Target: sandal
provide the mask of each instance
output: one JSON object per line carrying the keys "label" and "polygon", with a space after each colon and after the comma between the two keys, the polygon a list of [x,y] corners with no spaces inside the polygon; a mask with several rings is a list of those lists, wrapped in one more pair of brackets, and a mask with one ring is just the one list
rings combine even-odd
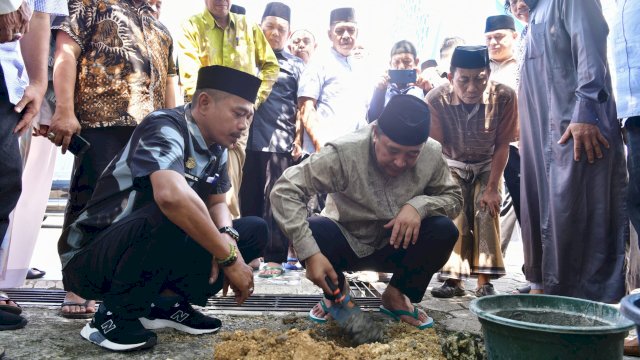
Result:
{"label": "sandal", "polygon": [[[379,311],[386,315],[392,317],[396,321],[401,321],[401,316],[408,316],[413,318],[417,320],[419,319],[419,312],[418,308],[414,305],[413,311],[411,312],[404,310],[393,310],[385,308],[382,304],[381,306],[380,304]],[[427,320],[423,323],[417,326],[416,327],[420,330],[422,330],[433,327],[434,321],[431,317],[427,316]]]}
{"label": "sandal", "polygon": [[519,288],[516,288],[516,290],[512,291],[512,294],[529,294],[531,290],[531,286],[529,285],[524,286]]}
{"label": "sandal", "polygon": [[[70,319],[88,319],[92,318],[95,314],[95,312],[90,312],[86,311],[89,304],[92,300],[85,300],[84,302],[80,303],[72,301],[64,301],[60,306],[60,311],[59,313],[62,317]],[[65,306],[76,306],[85,307],[85,312],[66,312],[61,309]]]}
{"label": "sandal", "polygon": [[3,311],[8,312],[12,314],[19,315],[22,313],[22,309],[19,304],[18,304],[14,301],[4,292],[0,291],[0,301],[11,302],[12,302],[16,305],[2,304],[0,304],[0,310]]}
{"label": "sandal", "polygon": [[313,307],[309,312],[309,318],[313,321],[319,323],[326,323],[328,319],[324,318],[330,313],[330,309],[327,307],[323,297],[319,302],[323,311],[325,312],[324,317],[318,317],[313,314]]}
{"label": "sandal", "polygon": [[38,279],[44,277],[46,273],[46,271],[41,270],[37,268],[30,268],[27,273],[26,278],[27,279],[31,280],[32,279]]}
{"label": "sandal", "polygon": [[280,266],[270,266],[266,265],[258,272],[258,277],[263,278],[273,278],[278,277],[283,275],[284,271],[284,269]]}

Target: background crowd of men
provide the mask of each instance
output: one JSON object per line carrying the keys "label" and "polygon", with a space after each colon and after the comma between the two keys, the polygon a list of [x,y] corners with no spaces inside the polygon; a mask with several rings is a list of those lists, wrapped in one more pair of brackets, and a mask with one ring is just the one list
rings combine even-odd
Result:
{"label": "background crowd of men", "polygon": [[[153,329],[169,327],[196,335],[218,331],[220,321],[191,307],[229,287],[240,304],[253,292],[253,267],[262,278],[281,277],[285,270],[306,267],[307,277],[324,290],[325,296],[308,314],[315,322],[329,319],[333,302],[329,281],[346,290],[343,270],[373,270],[393,274],[382,299],[381,312],[422,329],[433,325],[433,319],[413,304],[422,301],[434,272],[444,282],[430,294],[445,298],[465,295],[464,280],[477,275],[476,297],[497,294],[490,280],[506,275],[503,257],[517,222],[523,230],[525,286],[515,292],[556,294],[616,304],[625,293],[625,249],[629,236],[629,224],[640,226],[640,193],[638,155],[640,4],[630,0],[618,0],[619,12],[613,25],[617,98],[613,90],[607,54],[608,27],[599,0],[505,0],[505,14],[487,17],[484,44],[465,44],[461,38],[445,38],[438,58],[420,62],[415,45],[399,38],[389,52],[388,70],[381,74],[367,74],[366,55],[357,53],[359,30],[354,8],[334,8],[328,19],[329,50],[317,48],[316,35],[303,28],[287,5],[275,1],[267,4],[259,25],[246,19],[243,8],[225,0],[204,0],[204,8],[185,21],[179,34],[172,34],[159,20],[162,0],[122,0],[115,2],[71,0],[11,0],[0,5],[0,142],[2,150],[0,183],[0,242],[9,228],[9,216],[21,197],[33,196],[22,176],[22,162],[39,160],[20,151],[18,134],[29,132],[69,151],[79,135],[91,145],[75,158],[59,248],[66,294],[59,313],[68,318],[94,318],[80,332],[89,341],[114,351],[148,348],[158,341]],[[0,331],[26,326],[17,304],[0,291]],[[361,85],[375,84],[365,92]]]}

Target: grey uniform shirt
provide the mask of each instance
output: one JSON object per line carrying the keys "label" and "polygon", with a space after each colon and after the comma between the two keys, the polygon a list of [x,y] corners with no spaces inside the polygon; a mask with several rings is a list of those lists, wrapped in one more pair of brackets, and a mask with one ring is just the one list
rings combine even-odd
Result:
{"label": "grey uniform shirt", "polygon": [[389,232],[382,226],[398,214],[402,206],[408,204],[414,207],[423,219],[429,216],[443,216],[454,217],[460,212],[462,199],[460,188],[454,180],[444,159],[439,143],[431,139],[425,144],[415,167],[394,178],[390,178],[378,169],[372,143],[373,126],[369,126],[331,142],[299,165],[287,169],[275,185],[271,193],[273,215],[286,236],[291,239],[299,258],[303,260],[319,252],[319,248],[311,233],[307,220],[306,204],[310,197],[319,193],[327,193],[327,203],[322,215],[332,220],[338,225],[354,252],[360,257],[365,257],[388,244]]}

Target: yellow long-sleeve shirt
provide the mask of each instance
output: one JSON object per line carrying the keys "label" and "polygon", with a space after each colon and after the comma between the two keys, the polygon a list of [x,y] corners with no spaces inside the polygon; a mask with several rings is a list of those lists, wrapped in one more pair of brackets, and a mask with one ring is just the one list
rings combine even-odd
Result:
{"label": "yellow long-sleeve shirt", "polygon": [[266,100],[279,74],[279,67],[277,59],[258,24],[249,25],[244,15],[229,13],[230,19],[228,26],[224,29],[219,26],[209,11],[205,8],[203,12],[192,16],[182,24],[182,32],[179,36],[178,43],[178,51],[179,69],[182,83],[187,99],[191,98],[195,90],[198,70],[203,66],[220,65],[225,66],[246,72],[259,77],[262,81],[257,100],[256,107]]}

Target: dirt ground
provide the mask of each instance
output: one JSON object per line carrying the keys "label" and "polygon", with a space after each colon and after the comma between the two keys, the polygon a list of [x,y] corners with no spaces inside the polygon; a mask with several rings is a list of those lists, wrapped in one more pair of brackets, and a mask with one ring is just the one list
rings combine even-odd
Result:
{"label": "dirt ground", "polygon": [[[275,331],[263,328],[251,331],[235,331],[221,334],[221,342],[215,345],[214,358],[218,360],[252,359],[275,360],[287,359],[314,360],[330,359],[334,360],[385,359],[430,359],[437,360],[444,359],[439,339],[434,329],[419,330],[414,327],[399,323],[391,323],[387,325],[385,332],[384,343],[365,344],[353,348],[342,331],[333,323],[296,327],[285,331]],[[283,322],[291,321],[293,326],[300,318],[284,318]]]}

